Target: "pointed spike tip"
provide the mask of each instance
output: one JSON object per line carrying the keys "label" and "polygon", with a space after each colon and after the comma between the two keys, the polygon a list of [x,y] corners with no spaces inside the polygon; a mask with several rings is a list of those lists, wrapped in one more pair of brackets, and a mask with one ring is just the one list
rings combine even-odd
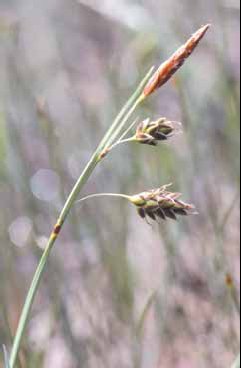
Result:
{"label": "pointed spike tip", "polygon": [[194,37],[196,36],[199,42],[203,37],[204,37],[207,32],[211,27],[211,24],[210,23],[206,25],[201,27],[200,29],[195,32],[197,33],[194,33]]}
{"label": "pointed spike tip", "polygon": [[143,91],[145,98],[153,94],[156,90],[160,88],[169,81],[178,70],[182,67],[185,62],[195,50],[199,43],[203,38],[208,30],[211,26],[211,24],[207,24],[199,29],[188,39],[186,43],[179,48],[169,59],[162,63],[154,75],[150,79]]}

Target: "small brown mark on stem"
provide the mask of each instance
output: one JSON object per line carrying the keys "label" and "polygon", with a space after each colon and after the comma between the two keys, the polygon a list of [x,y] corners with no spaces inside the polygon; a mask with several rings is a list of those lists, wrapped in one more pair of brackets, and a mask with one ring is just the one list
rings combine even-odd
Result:
{"label": "small brown mark on stem", "polygon": [[108,147],[106,148],[101,152],[99,156],[99,160],[100,160],[106,157],[110,151],[110,148]]}
{"label": "small brown mark on stem", "polygon": [[61,224],[58,222],[55,226],[53,231],[52,234],[52,238],[56,239],[58,236],[62,228],[62,224]]}

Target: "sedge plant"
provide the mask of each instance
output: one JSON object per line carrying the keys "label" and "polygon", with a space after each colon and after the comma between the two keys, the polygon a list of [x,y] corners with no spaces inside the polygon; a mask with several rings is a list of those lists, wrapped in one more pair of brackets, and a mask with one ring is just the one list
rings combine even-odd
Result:
{"label": "sedge plant", "polygon": [[[15,368],[17,363],[18,356],[22,341],[31,312],[32,307],[37,293],[52,250],[60,234],[66,220],[72,208],[78,200],[82,190],[92,175],[95,169],[102,161],[114,148],[120,144],[134,141],[143,144],[156,145],[160,141],[166,140],[176,131],[176,127],[174,123],[166,119],[162,118],[157,121],[152,122],[151,119],[145,120],[139,124],[134,135],[129,138],[125,138],[132,129],[137,121],[132,124],[129,123],[131,117],[140,105],[167,82],[169,81],[195,49],[211,25],[206,25],[198,30],[194,35],[165,62],[156,70],[154,67],[150,69],[134,93],[124,106],[106,133],[84,169],[69,195],[50,236],[38,265],[28,292],[15,335],[12,348],[9,359],[5,364],[5,368]],[[176,220],[178,216],[186,216],[195,212],[194,206],[188,204],[180,200],[181,193],[173,193],[168,190],[169,184],[160,188],[133,195],[115,194],[103,194],[93,195],[82,199],[81,201],[91,198],[104,195],[121,197],[134,205],[142,218],[150,218],[154,220],[171,218]]]}

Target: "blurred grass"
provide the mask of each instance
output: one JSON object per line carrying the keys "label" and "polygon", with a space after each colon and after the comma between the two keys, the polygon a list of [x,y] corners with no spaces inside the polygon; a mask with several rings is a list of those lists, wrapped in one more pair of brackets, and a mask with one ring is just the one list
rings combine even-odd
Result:
{"label": "blurred grass", "polygon": [[3,346],[4,361],[4,368],[9,368],[9,363],[8,354],[6,350],[5,346]]}
{"label": "blurred grass", "polygon": [[4,169],[3,171],[4,165],[4,161],[6,157],[6,137],[5,132],[6,134],[5,125],[5,117],[3,113],[3,112],[0,111],[0,164],[1,162],[0,169],[0,173],[1,179],[4,175]]}

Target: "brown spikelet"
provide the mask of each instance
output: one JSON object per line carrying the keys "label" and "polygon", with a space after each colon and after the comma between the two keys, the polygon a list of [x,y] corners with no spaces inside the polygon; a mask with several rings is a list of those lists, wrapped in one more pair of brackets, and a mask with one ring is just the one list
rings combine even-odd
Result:
{"label": "brown spikelet", "polygon": [[183,65],[186,60],[193,52],[206,33],[210,27],[210,24],[209,24],[199,29],[189,40],[188,40],[186,44],[181,47],[165,62],[161,65],[155,74],[151,79],[145,88],[143,93],[146,98],[153,93],[158,89],[164,85],[179,69]]}
{"label": "brown spikelet", "polygon": [[175,134],[173,133],[180,131],[181,124],[176,122],[169,121],[168,119],[164,118],[160,118],[160,119],[156,121],[152,121],[148,119],[140,123],[137,128],[135,138],[136,141],[142,144],[145,144],[155,146],[157,145],[159,141],[165,141],[167,140]]}
{"label": "brown spikelet", "polygon": [[196,214],[195,207],[191,205],[179,200],[179,197],[182,195],[179,193],[174,193],[167,190],[170,185],[167,185],[160,188],[141,193],[130,197],[130,201],[137,207],[138,213],[143,219],[148,217],[155,221],[159,218],[163,220],[169,219],[176,220],[178,216],[187,216],[192,214]]}

